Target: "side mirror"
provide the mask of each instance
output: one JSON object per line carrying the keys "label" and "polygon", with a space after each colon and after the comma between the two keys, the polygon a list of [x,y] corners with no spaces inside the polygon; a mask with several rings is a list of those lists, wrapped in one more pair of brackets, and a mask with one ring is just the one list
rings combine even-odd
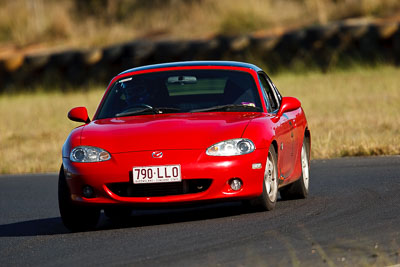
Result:
{"label": "side mirror", "polygon": [[68,118],[73,121],[80,122],[89,123],[90,121],[86,107],[76,107],[72,109],[71,109],[68,114]]}
{"label": "side mirror", "polygon": [[283,97],[282,99],[281,106],[277,114],[278,119],[280,117],[286,112],[292,111],[297,109],[301,107],[301,103],[300,102],[297,98],[291,97]]}

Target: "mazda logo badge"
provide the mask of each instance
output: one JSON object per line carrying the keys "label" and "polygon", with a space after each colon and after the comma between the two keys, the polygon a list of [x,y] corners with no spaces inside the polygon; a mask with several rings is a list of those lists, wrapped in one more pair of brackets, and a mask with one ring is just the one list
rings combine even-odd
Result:
{"label": "mazda logo badge", "polygon": [[152,157],[155,158],[162,158],[163,157],[163,153],[159,151],[156,151],[152,153]]}

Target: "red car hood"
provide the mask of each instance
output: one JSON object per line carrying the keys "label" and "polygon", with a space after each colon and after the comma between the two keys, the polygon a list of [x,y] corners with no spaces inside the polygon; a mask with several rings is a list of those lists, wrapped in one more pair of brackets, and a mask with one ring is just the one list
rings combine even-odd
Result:
{"label": "red car hood", "polygon": [[246,127],[252,119],[260,116],[260,113],[219,112],[221,113],[170,114],[139,116],[97,120],[90,123],[84,127],[81,136],[81,145],[94,146],[102,148],[112,153],[130,152],[135,151],[177,149],[205,149],[214,144],[227,139],[240,138],[243,134]]}

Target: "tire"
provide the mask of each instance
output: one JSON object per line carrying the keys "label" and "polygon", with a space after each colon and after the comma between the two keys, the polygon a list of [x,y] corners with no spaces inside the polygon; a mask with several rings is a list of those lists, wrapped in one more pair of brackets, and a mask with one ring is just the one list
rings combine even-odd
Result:
{"label": "tire", "polygon": [[132,211],[133,210],[129,207],[110,207],[104,209],[104,214],[112,221],[117,223],[121,223],[128,220],[130,218]]}
{"label": "tire", "polygon": [[309,192],[309,176],[310,178],[309,169],[309,152],[307,148],[307,143],[306,138],[303,142],[301,153],[300,162],[302,168],[302,172],[300,178],[291,184],[284,187],[280,190],[280,194],[282,199],[286,200],[291,199],[303,199],[307,197]]}
{"label": "tire", "polygon": [[70,192],[66,180],[64,173],[63,167],[61,167],[59,175],[58,188],[58,195],[59,209],[62,221],[65,227],[69,229],[70,231],[75,232],[90,230],[95,228],[99,220],[100,214],[100,209],[92,207],[79,206],[73,203],[70,196]]}
{"label": "tire", "polygon": [[263,182],[263,191],[262,195],[253,201],[251,205],[256,205],[260,207],[264,210],[270,211],[274,209],[277,201],[278,191],[278,176],[277,159],[277,155],[275,150],[272,145],[269,150],[267,159],[265,167]]}

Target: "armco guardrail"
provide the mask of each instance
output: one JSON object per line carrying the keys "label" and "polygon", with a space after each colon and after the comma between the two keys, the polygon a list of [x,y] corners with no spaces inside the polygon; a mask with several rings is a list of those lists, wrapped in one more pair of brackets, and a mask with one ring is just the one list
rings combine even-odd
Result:
{"label": "armco guardrail", "polygon": [[18,88],[28,88],[38,84],[46,84],[53,88],[61,88],[73,86],[80,86],[92,83],[107,83],[114,75],[126,69],[142,65],[165,62],[185,60],[244,60],[255,59],[257,63],[261,62],[273,72],[285,68],[292,68],[301,64],[307,67],[312,66],[326,70],[338,64],[346,64],[353,61],[364,63],[388,62],[395,64],[400,64],[400,23],[373,24],[359,23],[336,23],[325,26],[316,26],[288,32],[278,36],[253,36],[249,35],[233,36],[218,36],[214,38],[205,40],[179,41],[153,41],[139,40],[94,50],[73,50],[50,54],[40,54],[18,55],[0,60],[0,92],[8,90],[18,90]]}

